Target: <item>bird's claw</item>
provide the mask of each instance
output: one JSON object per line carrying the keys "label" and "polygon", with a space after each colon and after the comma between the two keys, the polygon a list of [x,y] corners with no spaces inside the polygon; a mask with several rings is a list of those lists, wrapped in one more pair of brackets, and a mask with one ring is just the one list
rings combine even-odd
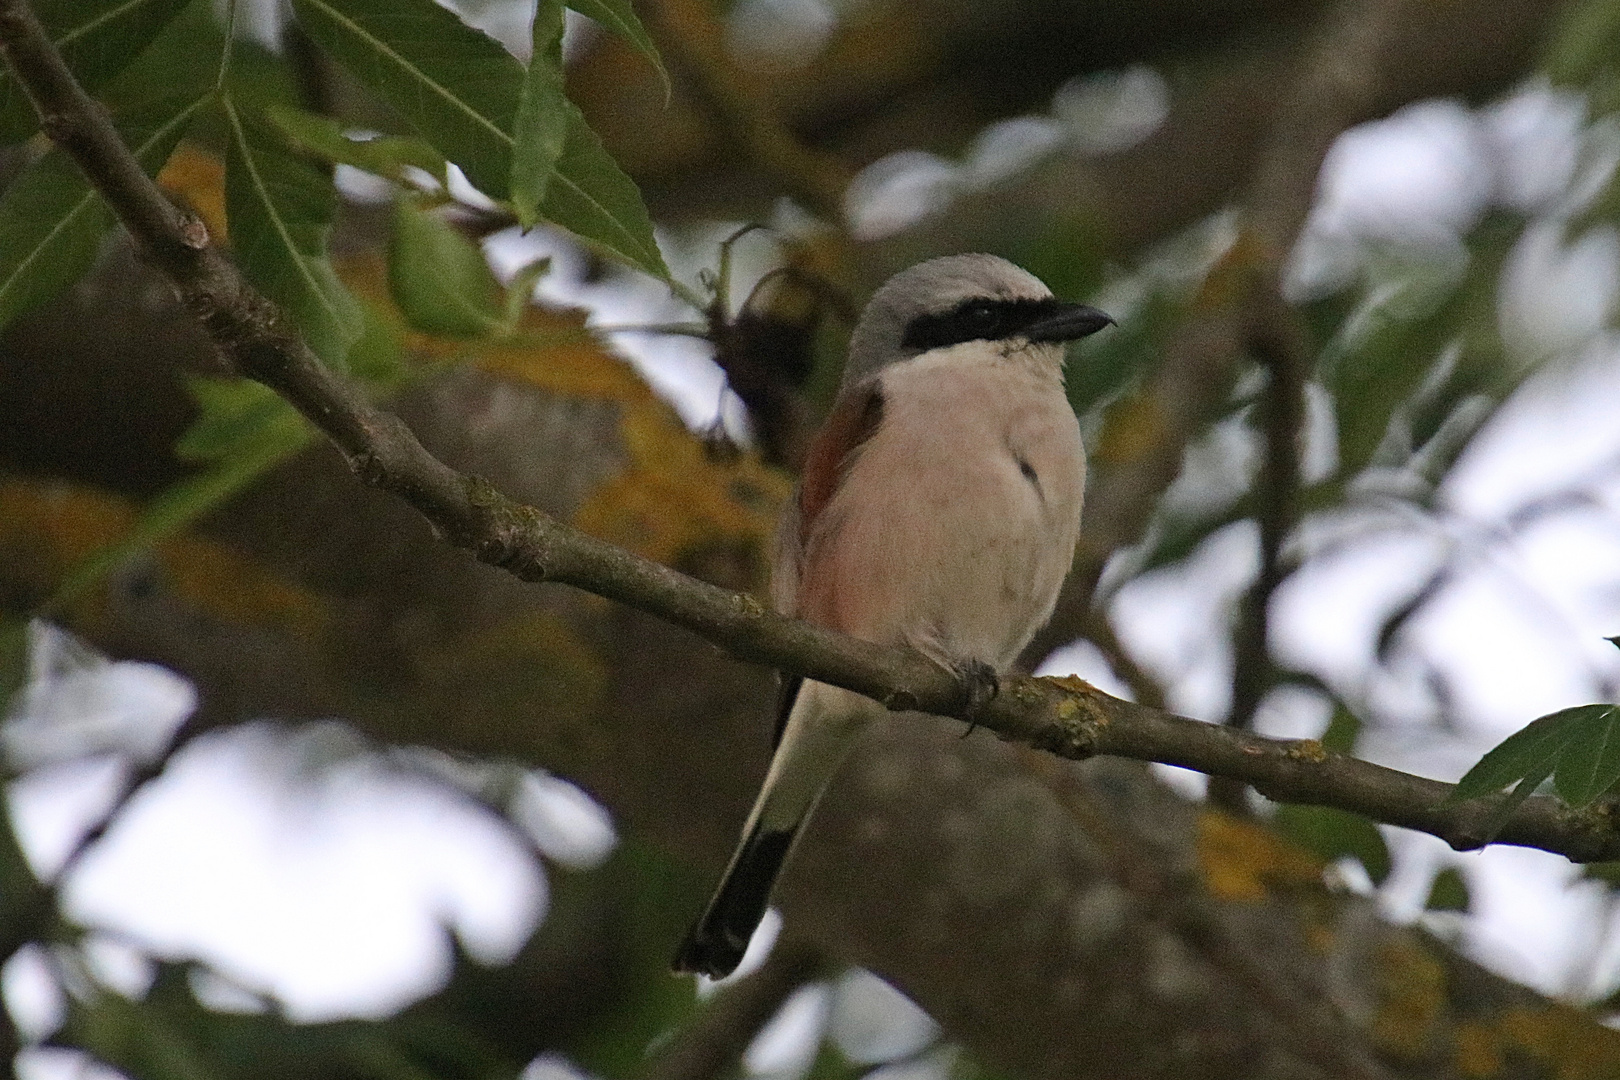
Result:
{"label": "bird's claw", "polygon": [[999,677],[993,667],[977,659],[970,659],[953,665],[954,670],[962,684],[965,701],[964,715],[968,725],[963,737],[971,734],[977,728],[976,717],[981,709],[990,703],[999,694],[1000,686]]}

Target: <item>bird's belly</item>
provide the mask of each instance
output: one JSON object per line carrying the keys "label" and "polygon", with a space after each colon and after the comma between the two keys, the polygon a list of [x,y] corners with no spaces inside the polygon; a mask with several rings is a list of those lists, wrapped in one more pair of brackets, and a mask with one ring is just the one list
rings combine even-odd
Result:
{"label": "bird's belly", "polygon": [[[1071,413],[1060,396],[1058,421],[1015,450],[1002,423],[894,431],[873,441],[846,479],[847,505],[832,505],[825,550],[812,573],[835,588],[837,613],[830,621],[844,631],[874,640],[909,643],[943,662],[972,658],[1005,668],[1048,616],[1072,558],[1078,525],[1084,465]],[[870,498],[877,491],[889,493],[887,498]]]}

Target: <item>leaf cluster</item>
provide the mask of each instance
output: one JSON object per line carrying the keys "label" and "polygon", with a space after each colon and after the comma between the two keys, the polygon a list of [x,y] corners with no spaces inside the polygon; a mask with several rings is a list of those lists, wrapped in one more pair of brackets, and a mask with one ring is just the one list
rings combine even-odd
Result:
{"label": "leaf cluster", "polygon": [[[366,327],[362,307],[334,271],[328,250],[336,199],[334,165],[371,172],[392,184],[402,205],[455,205],[453,174],[459,172],[522,229],[544,222],[565,228],[612,258],[659,277],[668,277],[642,198],[563,92],[561,0],[540,0],[533,22],[533,54],[527,65],[434,0],[295,0],[297,29],[368,92],[399,130],[381,133],[353,130],[342,117],[314,114],[270,87],[296,86],[289,59],[235,39],[234,25],[218,25],[210,0],[52,0],[38,12],[76,77],[101,98],[149,174],[157,175],[184,138],[211,142],[225,160],[225,227],[233,255],[251,282],[290,313],[311,349],[329,365],[341,366]],[[37,155],[0,197],[0,326],[47,301],[89,269],[114,221],[97,195],[60,150]],[[623,36],[663,71],[650,39],[626,0],[581,0],[574,6]],[[0,77],[0,141],[28,141],[39,123],[9,73]],[[444,230],[414,226],[415,216],[403,209],[392,252],[416,266],[445,252]],[[481,309],[489,287],[477,274],[445,279],[467,295],[427,301]],[[429,310],[423,321],[442,323],[444,311]],[[463,269],[473,260],[462,251],[453,260]],[[409,266],[393,280],[411,280]]]}

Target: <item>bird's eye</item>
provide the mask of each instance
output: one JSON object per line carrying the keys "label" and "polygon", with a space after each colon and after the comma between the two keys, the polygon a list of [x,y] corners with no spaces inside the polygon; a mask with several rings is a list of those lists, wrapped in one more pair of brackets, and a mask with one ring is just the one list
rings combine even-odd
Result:
{"label": "bird's eye", "polygon": [[986,303],[974,303],[965,308],[962,313],[964,320],[976,329],[985,329],[994,325],[997,320],[997,312],[993,305]]}

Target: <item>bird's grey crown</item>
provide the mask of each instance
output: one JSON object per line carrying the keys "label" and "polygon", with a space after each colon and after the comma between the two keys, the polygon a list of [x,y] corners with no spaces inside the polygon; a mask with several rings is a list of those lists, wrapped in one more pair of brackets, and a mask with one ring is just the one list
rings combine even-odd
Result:
{"label": "bird's grey crown", "polygon": [[974,300],[1048,302],[1053,294],[1040,279],[1001,257],[987,254],[959,254],[931,259],[893,275],[870,299],[852,335],[844,377],[846,386],[864,378],[888,363],[917,355],[922,349],[906,344],[907,330],[919,318],[948,315]]}

